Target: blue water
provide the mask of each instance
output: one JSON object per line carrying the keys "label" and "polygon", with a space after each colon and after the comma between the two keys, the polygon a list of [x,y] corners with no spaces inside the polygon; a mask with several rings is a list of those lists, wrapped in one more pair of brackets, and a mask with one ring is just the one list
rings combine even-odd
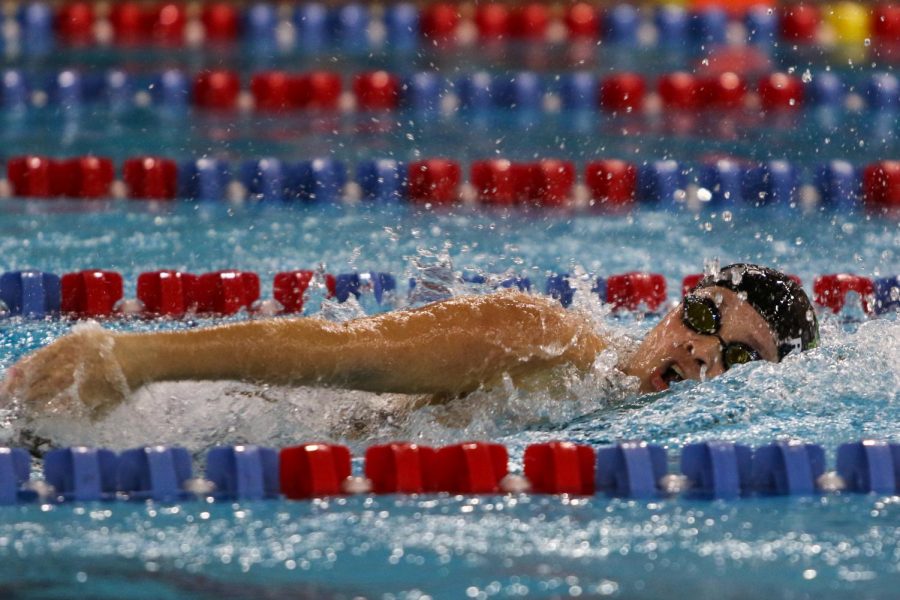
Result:
{"label": "blue water", "polygon": [[[0,509],[0,570],[4,597],[15,598],[281,598],[570,596],[740,598],[892,598],[897,584],[898,499],[873,496],[749,500],[732,502],[642,501],[509,496],[501,497],[365,497],[309,502],[60,505]],[[138,272],[163,267],[197,271],[236,268],[259,271],[268,297],[274,271],[323,265],[331,272],[377,269],[410,276],[420,273],[411,258],[432,264],[443,251],[453,268],[525,274],[537,283],[552,271],[611,273],[634,269],[665,273],[673,300],[683,275],[700,270],[705,259],[758,261],[800,275],[809,290],[814,275],[843,270],[874,276],[897,271],[898,223],[880,217],[771,208],[722,214],[644,210],[618,217],[578,213],[482,211],[463,207],[437,213],[405,207],[242,207],[101,203],[86,211],[74,203],[9,201],[0,215],[0,248],[4,268],[38,268],[57,272],[98,266],[122,270],[130,297]],[[437,444],[479,436],[507,444],[515,469],[527,443],[562,438],[594,444],[637,438],[665,444],[674,458],[684,443],[718,437],[756,445],[791,436],[825,445],[831,461],[837,444],[865,436],[899,439],[900,327],[895,316],[849,324],[825,316],[822,348],[776,365],[757,363],[705,383],[687,382],[657,396],[627,399],[611,396],[600,379],[572,383],[563,400],[542,395],[484,394],[471,422],[457,428],[438,425],[429,413],[372,433],[373,439],[410,438]],[[151,442],[182,443],[199,454],[211,445],[244,441],[280,446],[319,438],[348,442],[358,456],[370,441],[337,433],[326,413],[372,399],[340,391],[228,389],[224,384],[181,384],[142,392],[98,424],[71,418],[37,427],[57,443],[85,442],[122,448]],[[8,321],[0,328],[0,365],[4,369],[31,348],[47,343],[71,326],[65,323]],[[614,332],[637,338],[655,318],[610,317],[585,294],[578,304]],[[193,325],[188,323],[131,321],[109,324],[126,330]]]}

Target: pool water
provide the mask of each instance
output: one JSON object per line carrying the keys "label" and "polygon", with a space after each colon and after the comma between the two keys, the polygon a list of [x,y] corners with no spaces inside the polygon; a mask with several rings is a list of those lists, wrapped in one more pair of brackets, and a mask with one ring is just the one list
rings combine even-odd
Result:
{"label": "pool water", "polygon": [[[357,497],[306,502],[41,505],[3,508],[0,517],[0,561],[5,597],[52,598],[121,598],[439,597],[570,596],[740,598],[766,596],[782,598],[893,597],[897,581],[898,498],[850,495],[709,502],[679,499],[648,501],[528,496],[470,497]],[[609,274],[634,269],[664,273],[674,302],[682,276],[702,269],[705,260],[757,261],[800,275],[809,290],[814,275],[844,270],[876,276],[897,270],[898,223],[870,215],[768,208],[719,213],[644,209],[622,216],[548,212],[488,211],[465,207],[435,211],[406,207],[148,205],[103,202],[86,211],[74,203],[9,202],[0,218],[2,251],[7,269],[33,267],[55,272],[103,266],[124,272],[129,298],[138,272],[164,267],[198,271],[232,267],[259,272],[268,297],[273,272],[322,265],[331,272],[378,270],[419,277],[428,266],[528,275],[538,290],[549,272]],[[368,395],[330,390],[254,389],[243,384],[192,383],[151,386],[97,424],[72,417],[28,423],[57,444],[84,443],[123,448],[148,443],[177,443],[199,453],[215,444],[246,442],[281,446],[325,438],[348,443],[359,456],[372,440],[409,439],[438,444],[474,438],[499,440],[509,448],[514,470],[527,443],[563,439],[599,445],[623,439],[640,439],[667,445],[673,458],[686,442],[723,438],[754,445],[789,436],[825,445],[831,463],[837,444],[863,437],[897,439],[900,328],[895,315],[855,322],[822,315],[822,347],[776,365],[757,362],[705,383],[685,382],[664,393],[646,397],[625,396],[605,379],[611,365],[598,363],[596,376],[571,383],[563,399],[501,391],[474,395],[470,422],[454,428],[430,413],[375,429],[364,439],[343,433],[334,423],[374,399]],[[0,364],[4,369],[28,351],[61,335],[71,323],[7,321],[0,331]],[[582,288],[575,303],[613,333],[636,339],[656,317],[611,316]],[[125,330],[194,326],[195,322],[131,321],[108,324]],[[23,421],[14,421],[4,431],[14,440]]]}

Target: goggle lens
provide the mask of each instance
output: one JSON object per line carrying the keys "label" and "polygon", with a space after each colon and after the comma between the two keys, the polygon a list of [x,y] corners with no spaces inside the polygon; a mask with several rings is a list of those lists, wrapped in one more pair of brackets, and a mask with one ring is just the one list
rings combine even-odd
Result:
{"label": "goggle lens", "polygon": [[717,310],[713,304],[703,299],[692,296],[688,296],[684,300],[683,317],[684,322],[698,333],[709,335],[715,334],[719,328],[719,315]]}
{"label": "goggle lens", "polygon": [[723,355],[725,363],[725,367],[729,368],[735,365],[748,363],[759,359],[758,354],[752,349],[740,343],[730,343],[724,348]]}

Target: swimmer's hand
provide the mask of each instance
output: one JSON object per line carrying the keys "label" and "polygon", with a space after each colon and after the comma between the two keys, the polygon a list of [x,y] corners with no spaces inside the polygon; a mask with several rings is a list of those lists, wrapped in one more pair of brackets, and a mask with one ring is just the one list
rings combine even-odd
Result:
{"label": "swimmer's hand", "polygon": [[131,390],[115,353],[116,334],[102,328],[95,322],[76,326],[70,334],[24,358],[10,368],[0,390],[0,395],[6,403],[14,402],[30,413],[37,412],[76,415],[83,411],[92,418],[97,418],[125,399]]}

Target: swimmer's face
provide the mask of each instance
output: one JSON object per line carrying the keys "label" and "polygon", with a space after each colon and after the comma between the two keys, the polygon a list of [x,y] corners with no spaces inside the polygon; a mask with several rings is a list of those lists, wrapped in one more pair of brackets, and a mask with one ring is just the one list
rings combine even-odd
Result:
{"label": "swimmer's face", "polygon": [[[648,334],[631,360],[625,368],[627,374],[639,377],[641,392],[655,392],[667,389],[671,383],[687,379],[707,379],[717,376],[726,370],[723,360],[723,350],[720,340],[714,335],[700,334],[685,325],[682,319],[682,305],[678,305]],[[721,320],[718,335],[726,343],[738,342],[750,347],[764,360],[778,362],[778,351],[774,336],[767,322],[749,303],[744,301],[734,292],[725,288],[713,286],[697,290],[693,295],[712,300],[719,309]]]}

